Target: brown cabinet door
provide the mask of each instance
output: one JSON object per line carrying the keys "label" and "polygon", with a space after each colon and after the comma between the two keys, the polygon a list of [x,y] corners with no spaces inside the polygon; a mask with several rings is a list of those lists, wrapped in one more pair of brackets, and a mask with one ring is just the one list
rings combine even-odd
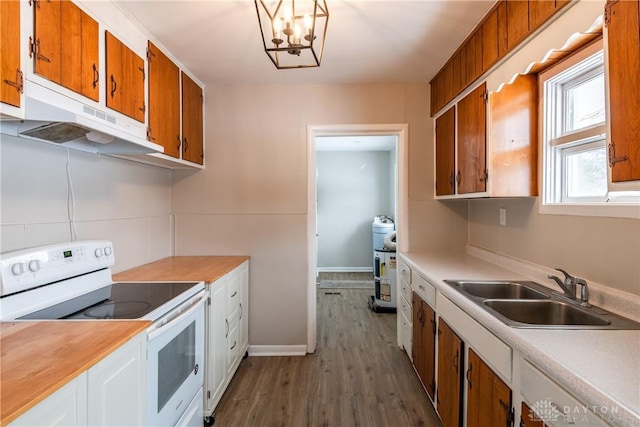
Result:
{"label": "brown cabinet door", "polygon": [[114,36],[109,32],[105,31],[106,69],[106,106],[123,113],[122,78],[122,58],[121,51],[122,43]]}
{"label": "brown cabinet door", "polygon": [[556,0],[535,0],[529,2],[529,27],[531,31],[535,30],[553,15],[556,11]]}
{"label": "brown cabinet door", "polygon": [[35,2],[35,72],[40,75],[73,91],[98,101],[98,58],[99,54],[98,37],[98,23],[89,16],[77,6],[69,0],[53,0]]}
{"label": "brown cabinet door", "polygon": [[140,122],[145,122],[144,83],[144,60],[115,37],[107,31],[106,36],[106,62],[107,82],[106,86],[107,106]]}
{"label": "brown cabinet door", "polygon": [[524,402],[522,402],[521,407],[521,418],[520,427],[545,427],[545,423],[537,418],[531,408]]}
{"label": "brown cabinet door", "polygon": [[496,63],[499,57],[498,42],[498,9],[496,8],[491,12],[483,23],[482,28],[482,41],[483,47],[482,62],[483,70],[488,70],[492,65]]}
{"label": "brown cabinet door", "polygon": [[50,1],[39,1],[34,4],[35,14],[35,43],[34,72],[56,83],[61,83],[61,2],[58,0]]}
{"label": "brown cabinet door", "polygon": [[458,104],[457,132],[458,138],[456,144],[458,155],[458,170],[456,177],[458,188],[457,194],[462,194],[486,191],[486,84],[485,82],[461,100]]}
{"label": "brown cabinet door", "polygon": [[413,334],[412,355],[414,367],[427,392],[431,399],[434,399],[435,389],[435,312],[427,303],[414,292],[412,293],[413,316]]}
{"label": "brown cabinet door", "polygon": [[506,0],[507,10],[507,36],[508,50],[514,49],[529,33],[529,0]]}
{"label": "brown cabinet door", "polygon": [[489,134],[488,142],[491,147],[490,165],[488,169],[491,182],[491,196],[507,197],[512,196],[537,196],[537,160],[538,144],[537,140],[538,120],[538,81],[536,75],[519,75],[513,83],[504,85],[501,91],[492,93],[489,98]]}
{"label": "brown cabinet door", "polygon": [[15,106],[20,107],[23,74],[22,74],[20,60],[20,2],[12,0],[0,0],[0,102]]}
{"label": "brown cabinet door", "polygon": [[204,147],[203,128],[203,96],[202,89],[190,78],[185,73],[181,73],[182,77],[182,106],[183,128],[182,151],[182,159],[200,164],[204,163],[203,151]]}
{"label": "brown cabinet door", "polygon": [[455,190],[454,181],[455,137],[455,106],[452,107],[436,119],[436,139],[435,143],[436,147],[435,161],[436,177],[435,187],[437,196],[454,194]]}
{"label": "brown cabinet door", "polygon": [[453,331],[441,317],[438,324],[438,370],[437,411],[443,423],[444,427],[456,427],[460,426],[461,416],[462,388],[461,383],[462,378],[463,354],[463,346],[461,340]]}
{"label": "brown cabinet door", "polygon": [[412,332],[412,361],[417,374],[421,378],[421,372],[423,372],[423,366],[424,358],[423,354],[424,350],[424,343],[422,342],[423,334],[422,330],[423,328],[423,317],[421,304],[422,300],[414,291],[412,294],[412,311],[413,315]]}
{"label": "brown cabinet door", "polygon": [[98,22],[83,12],[81,16],[82,38],[81,59],[82,57],[80,75],[81,73],[81,93],[93,100],[99,101],[99,27]]}
{"label": "brown cabinet door", "polygon": [[164,154],[179,158],[181,141],[180,134],[180,78],[179,69],[164,53],[149,41],[148,46],[148,63],[149,77],[148,81],[149,101],[149,126],[148,139],[153,142],[164,147]]}
{"label": "brown cabinet door", "polygon": [[473,350],[469,348],[469,358],[466,376],[467,380],[467,427],[502,426],[509,426],[512,414],[511,403],[511,390]]}
{"label": "brown cabinet door", "polygon": [[423,367],[423,373],[422,380],[425,387],[430,398],[433,399],[435,395],[435,334],[436,330],[435,323],[435,312],[425,301],[421,301],[421,308],[423,313],[424,323],[422,330],[423,335],[422,340],[424,350],[423,355],[424,360]]}
{"label": "brown cabinet door", "polygon": [[640,1],[616,1],[608,0],[606,7],[606,20],[608,39],[608,72],[609,94],[610,128],[609,162],[612,167],[611,171],[612,181],[617,182],[636,180],[640,180],[640,81],[638,77],[640,73]]}
{"label": "brown cabinet door", "polygon": [[498,13],[498,54],[499,58],[504,57],[508,53],[509,49],[508,38],[507,11],[507,7],[506,0],[503,0],[498,3],[498,5],[496,9]]}

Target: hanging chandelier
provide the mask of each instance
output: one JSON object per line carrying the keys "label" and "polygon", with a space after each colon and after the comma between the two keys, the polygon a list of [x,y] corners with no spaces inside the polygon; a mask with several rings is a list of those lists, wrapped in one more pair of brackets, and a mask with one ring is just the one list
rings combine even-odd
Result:
{"label": "hanging chandelier", "polygon": [[326,0],[254,0],[265,51],[278,70],[280,69],[319,67],[321,60],[325,41],[328,18],[329,17]]}

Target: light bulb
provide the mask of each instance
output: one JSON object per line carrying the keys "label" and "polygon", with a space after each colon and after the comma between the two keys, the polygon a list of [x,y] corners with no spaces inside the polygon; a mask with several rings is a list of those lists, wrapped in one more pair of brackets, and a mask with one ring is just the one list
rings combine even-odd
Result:
{"label": "light bulb", "polygon": [[310,14],[305,14],[304,17],[304,24],[307,30],[311,30],[312,22],[311,17],[308,15]]}
{"label": "light bulb", "polygon": [[292,9],[288,7],[286,7],[284,13],[284,18],[288,23],[291,22],[291,21],[293,17]]}

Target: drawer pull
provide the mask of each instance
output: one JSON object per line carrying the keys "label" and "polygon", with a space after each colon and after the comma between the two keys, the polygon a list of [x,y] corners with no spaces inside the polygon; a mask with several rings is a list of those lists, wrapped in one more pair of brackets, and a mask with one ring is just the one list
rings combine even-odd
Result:
{"label": "drawer pull", "polygon": [[469,389],[473,388],[472,387],[472,382],[470,377],[472,369],[472,365],[470,362],[468,369],[466,373],[466,377],[468,384]]}
{"label": "drawer pull", "polygon": [[231,296],[231,298],[235,297],[237,295],[237,291],[235,291]]}
{"label": "drawer pull", "polygon": [[237,341],[234,341],[233,345],[230,347],[230,350],[232,350],[236,347],[237,343]]}
{"label": "drawer pull", "polygon": [[460,372],[459,371],[458,361],[459,359],[459,352],[457,349],[456,352],[453,358],[453,365],[455,369],[456,373]]}
{"label": "drawer pull", "polygon": [[229,324],[228,319],[225,319],[225,338],[227,338],[229,333]]}

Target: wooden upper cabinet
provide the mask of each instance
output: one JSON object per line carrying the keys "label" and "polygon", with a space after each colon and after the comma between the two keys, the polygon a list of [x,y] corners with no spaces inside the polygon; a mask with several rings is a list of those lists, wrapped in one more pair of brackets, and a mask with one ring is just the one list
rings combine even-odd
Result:
{"label": "wooden upper cabinet", "polygon": [[499,58],[498,37],[498,10],[496,7],[488,16],[482,24],[482,42],[483,46],[482,65],[484,70],[488,70],[492,65],[496,63]]}
{"label": "wooden upper cabinet", "polygon": [[144,60],[115,37],[107,30],[105,39],[106,61],[106,106],[141,122],[145,122],[144,83]]}
{"label": "wooden upper cabinet", "polygon": [[182,159],[203,165],[204,160],[203,113],[203,95],[202,88],[182,71],[182,108],[183,126],[182,155]]}
{"label": "wooden upper cabinet", "polygon": [[507,16],[507,9],[506,0],[501,0],[498,4],[496,8],[497,13],[498,25],[498,54],[499,58],[503,57],[507,54],[509,50],[508,39]]}
{"label": "wooden upper cabinet", "polygon": [[71,90],[97,101],[99,97],[98,89],[99,67],[98,23],[73,3],[67,0],[55,0],[47,1],[41,0],[34,3],[35,15],[35,42],[34,69],[36,73]]}
{"label": "wooden upper cabinet", "polygon": [[446,65],[444,69],[444,95],[445,103],[452,99],[455,95],[454,90],[454,73],[453,60],[450,60]]}
{"label": "wooden upper cabinet", "polygon": [[513,196],[533,196],[537,195],[538,109],[538,80],[536,75],[519,75],[514,82],[503,86],[501,91],[492,93],[489,97],[489,133],[488,144],[491,148],[488,172],[491,190],[491,195],[504,197]]}
{"label": "wooden upper cabinet", "polygon": [[52,1],[39,1],[34,4],[35,15],[34,56],[34,72],[48,79],[57,83],[61,83],[61,16],[61,0],[54,0]]}
{"label": "wooden upper cabinet", "polygon": [[455,148],[455,106],[452,107],[436,119],[436,139],[435,143],[436,147],[436,180],[435,184],[436,190],[436,196],[449,195],[454,194],[455,189],[454,184],[455,174],[454,170]]}
{"label": "wooden upper cabinet", "polygon": [[149,141],[162,145],[164,149],[164,153],[173,157],[180,158],[180,148],[181,144],[180,131],[180,72],[178,67],[161,51],[152,43],[148,41],[148,66],[149,76],[148,80],[149,100],[149,118],[148,137]]}
{"label": "wooden upper cabinet", "polygon": [[462,400],[462,385],[463,347],[462,341],[441,317],[438,324],[438,369],[437,396],[436,400],[437,406],[437,411],[443,423],[444,427],[458,427],[461,421],[460,417]]}
{"label": "wooden upper cabinet", "polygon": [[537,28],[542,24],[550,17],[555,13],[556,9],[556,0],[536,0],[529,2],[529,26],[531,31]]}
{"label": "wooden upper cabinet", "polygon": [[605,24],[607,29],[608,51],[609,117],[610,122],[609,151],[609,163],[611,167],[611,176],[613,182],[640,180],[640,83],[638,77],[640,73],[640,1],[616,1],[609,0],[605,7]]}
{"label": "wooden upper cabinet", "polygon": [[514,48],[529,34],[529,0],[506,0],[507,24],[507,38],[508,50],[512,50]]}
{"label": "wooden upper cabinet", "polygon": [[458,155],[456,181],[459,194],[482,192],[486,191],[486,179],[487,175],[486,160],[486,83],[484,83],[471,92],[458,103],[457,132],[457,139],[456,144]]}
{"label": "wooden upper cabinet", "polygon": [[16,107],[20,107],[21,96],[23,85],[23,74],[21,70],[20,41],[20,2],[11,0],[0,0],[0,102],[11,105]]}
{"label": "wooden upper cabinet", "polygon": [[504,426],[513,425],[510,421],[512,417],[512,403],[511,390],[473,350],[469,349],[468,358],[468,366],[466,375],[467,381],[467,427]]}

